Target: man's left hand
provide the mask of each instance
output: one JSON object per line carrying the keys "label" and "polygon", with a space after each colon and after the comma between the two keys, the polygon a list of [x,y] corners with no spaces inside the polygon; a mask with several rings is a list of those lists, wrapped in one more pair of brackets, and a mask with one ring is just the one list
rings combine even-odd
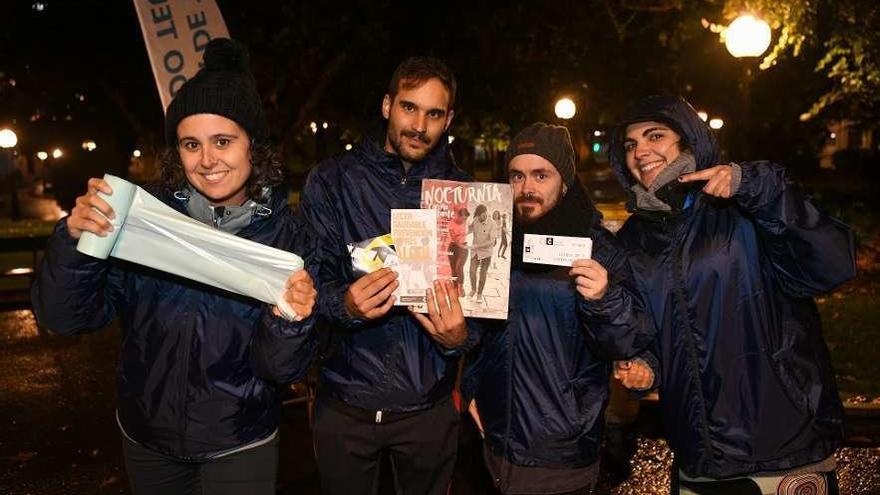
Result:
{"label": "man's left hand", "polygon": [[684,183],[698,181],[708,181],[701,190],[705,193],[711,196],[722,198],[730,198],[732,195],[732,180],[733,174],[731,165],[717,165],[713,167],[688,174],[682,175],[678,180]]}
{"label": "man's left hand", "polygon": [[608,288],[608,277],[607,270],[600,264],[596,261],[591,259],[580,259],[573,262],[569,275],[573,277],[575,282],[577,291],[587,300],[594,301],[600,300],[605,294]]}
{"label": "man's left hand", "polygon": [[428,307],[428,316],[415,312],[411,312],[434,340],[449,349],[455,348],[463,344],[467,338],[467,329],[459,299],[458,287],[456,283],[450,280],[441,281],[437,280],[434,284],[434,290],[426,289],[426,303]]}

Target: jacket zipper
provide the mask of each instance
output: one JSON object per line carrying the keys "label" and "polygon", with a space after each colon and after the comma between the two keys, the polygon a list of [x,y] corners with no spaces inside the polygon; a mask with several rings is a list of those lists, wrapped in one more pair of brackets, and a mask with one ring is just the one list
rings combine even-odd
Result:
{"label": "jacket zipper", "polygon": [[[694,336],[694,327],[687,304],[688,299],[686,289],[683,264],[683,259],[684,246],[678,242],[679,232],[683,230],[682,223],[670,224],[664,221],[664,229],[672,229],[671,236],[675,251],[672,257],[672,271],[674,287],[673,292],[677,312],[682,315],[682,321],[684,325],[683,334],[691,368],[694,372],[692,378],[697,389],[699,404],[697,409],[700,419],[700,433],[707,452],[712,453],[712,447],[709,435],[706,409],[703,397],[703,387],[701,377],[699,373],[700,367]],[[703,457],[700,464],[705,464],[708,460]],[[677,476],[677,472],[672,474]]]}
{"label": "jacket zipper", "polygon": [[186,458],[188,457],[185,440],[187,432],[187,425],[186,421],[187,413],[187,396],[190,353],[192,334],[191,325],[194,314],[191,302],[187,309],[188,314],[184,325],[181,326],[181,331],[186,333],[181,350],[180,360],[183,364],[182,368],[182,374],[180,378],[180,404],[178,409],[181,413],[179,418],[180,444],[181,457]]}

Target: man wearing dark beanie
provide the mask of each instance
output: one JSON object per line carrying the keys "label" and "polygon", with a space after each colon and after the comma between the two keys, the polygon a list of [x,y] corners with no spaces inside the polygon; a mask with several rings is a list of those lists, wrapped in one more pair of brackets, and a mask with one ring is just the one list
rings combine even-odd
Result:
{"label": "man wearing dark beanie", "polygon": [[31,295],[39,324],[61,334],[76,334],[102,328],[121,315],[123,334],[118,370],[118,407],[116,417],[122,438],[127,475],[134,495],[194,494],[275,495],[281,410],[277,385],[299,380],[305,374],[316,348],[312,333],[316,295],[310,272],[318,272],[311,258],[315,238],[306,223],[292,215],[281,182],[280,164],[270,146],[261,104],[243,46],[229,39],[214,39],[206,46],[203,68],[180,88],[166,114],[167,149],[163,160],[162,183],[143,186],[145,190],[172,209],[226,233],[303,256],[307,268],[291,274],[284,297],[301,320],[287,321],[274,306],[113,258],[101,261],[76,252],[76,241],[85,230],[103,237],[112,227],[113,209],[96,193],[113,194],[108,182],[94,177],[68,217],[60,221],[48,243],[46,256]]}
{"label": "man wearing dark beanie", "polygon": [[[629,358],[648,346],[654,338],[653,327],[634,283],[629,263],[613,236],[600,225],[601,215],[592,204],[576,174],[576,158],[567,128],[536,122],[513,138],[506,154],[508,177],[514,193],[514,219],[509,316],[501,329],[484,333],[478,354],[470,359],[461,388],[473,419],[483,433],[486,464],[498,489],[503,493],[527,494],[589,493],[598,480],[602,428],[612,360]],[[592,238],[592,259],[575,260],[570,268],[523,262],[524,234]],[[647,376],[632,386],[650,385]]]}

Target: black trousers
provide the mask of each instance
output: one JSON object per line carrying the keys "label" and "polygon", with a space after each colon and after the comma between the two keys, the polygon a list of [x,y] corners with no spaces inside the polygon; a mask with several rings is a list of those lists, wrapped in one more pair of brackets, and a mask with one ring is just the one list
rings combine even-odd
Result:
{"label": "black trousers", "polygon": [[312,435],[323,495],[377,494],[379,486],[380,461],[386,454],[390,457],[396,493],[402,495],[446,495],[455,464],[460,417],[451,400],[436,405],[432,408],[409,416],[380,423],[348,414],[319,397],[315,403]]}
{"label": "black trousers", "polygon": [[215,459],[202,462],[184,462],[167,457],[134,442],[123,436],[123,449],[127,473],[134,495],[275,495],[278,459],[279,441],[278,437],[265,444]]}

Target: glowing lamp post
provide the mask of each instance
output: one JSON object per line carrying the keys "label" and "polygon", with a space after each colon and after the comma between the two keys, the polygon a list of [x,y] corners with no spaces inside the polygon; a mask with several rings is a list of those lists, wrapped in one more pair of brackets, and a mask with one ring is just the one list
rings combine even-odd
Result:
{"label": "glowing lamp post", "polygon": [[[735,19],[722,34],[726,48],[732,56],[739,59],[759,57],[768,49],[771,41],[771,31],[768,23],[750,14],[746,14]],[[741,138],[740,149],[746,156],[749,152],[749,135],[751,99],[750,94],[750,88],[753,77],[751,65],[747,65],[741,85],[743,101],[742,107],[741,128],[737,133]]]}
{"label": "glowing lamp post", "polygon": [[7,149],[14,148],[17,144],[17,136],[15,132],[10,129],[2,129],[0,132],[0,148]]}
{"label": "glowing lamp post", "polygon": [[554,109],[555,114],[557,118],[564,120],[568,120],[574,117],[576,110],[576,106],[574,102],[569,98],[560,98],[556,103]]}
{"label": "glowing lamp post", "polygon": [[15,132],[10,129],[2,129],[0,132],[0,166],[0,174],[5,174],[11,196],[10,207],[11,205],[11,217],[14,221],[20,218],[20,211],[17,192],[16,177],[14,171],[14,165],[12,157],[12,150],[17,144],[17,136]]}
{"label": "glowing lamp post", "polygon": [[769,46],[771,39],[771,31],[768,23],[751,15],[742,15],[733,21],[727,28],[724,33],[724,39],[725,45],[729,53],[736,58],[751,57],[759,57],[766,51]]}

